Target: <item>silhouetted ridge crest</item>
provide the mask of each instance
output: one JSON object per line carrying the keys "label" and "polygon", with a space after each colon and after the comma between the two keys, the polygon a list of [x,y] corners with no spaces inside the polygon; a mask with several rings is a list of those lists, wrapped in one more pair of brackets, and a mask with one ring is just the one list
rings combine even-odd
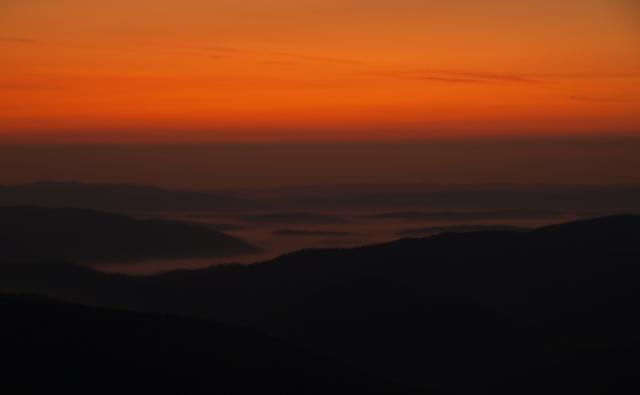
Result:
{"label": "silhouetted ridge crest", "polygon": [[148,219],[134,219],[123,215],[108,213],[87,209],[63,208],[47,208],[28,206],[19,207],[0,207],[0,259],[11,261],[69,260],[76,261],[132,261],[149,259],[211,257],[227,256],[257,252],[257,248],[241,240],[196,223]]}
{"label": "silhouetted ridge crest", "polygon": [[254,203],[236,197],[205,191],[175,190],[152,186],[129,184],[94,184],[75,182],[38,182],[29,184],[11,185],[0,185],[0,206],[13,206],[25,204],[47,207],[74,207],[123,212],[175,212],[194,211],[217,212],[230,210],[255,209],[259,207]]}
{"label": "silhouetted ridge crest", "polygon": [[602,217],[589,219],[585,219],[562,224],[545,226],[534,231],[537,233],[564,232],[584,235],[591,234],[604,234],[612,232],[622,234],[629,234],[640,233],[640,215],[616,215],[614,216]]}

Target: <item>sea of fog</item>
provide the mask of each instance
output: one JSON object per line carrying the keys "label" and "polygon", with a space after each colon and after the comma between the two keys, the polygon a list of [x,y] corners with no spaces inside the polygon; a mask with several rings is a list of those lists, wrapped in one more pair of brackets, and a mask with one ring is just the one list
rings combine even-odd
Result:
{"label": "sea of fog", "polygon": [[[444,219],[425,219],[416,214],[399,211],[401,215],[380,217],[378,213],[366,213],[324,212],[320,214],[295,212],[223,214],[215,213],[182,214],[164,215],[164,219],[185,220],[208,225],[227,234],[244,240],[262,249],[261,253],[239,256],[201,259],[171,259],[101,264],[92,265],[100,271],[144,275],[183,269],[195,269],[224,264],[248,264],[265,261],[293,251],[310,248],[347,248],[391,241],[407,237],[425,237],[438,232],[447,231],[446,227],[471,225],[496,226],[510,226],[526,228],[533,228],[555,223],[576,219],[578,214],[566,213],[540,218],[513,218],[475,219],[466,218]],[[431,233],[426,231],[422,232],[426,228],[437,228]]]}

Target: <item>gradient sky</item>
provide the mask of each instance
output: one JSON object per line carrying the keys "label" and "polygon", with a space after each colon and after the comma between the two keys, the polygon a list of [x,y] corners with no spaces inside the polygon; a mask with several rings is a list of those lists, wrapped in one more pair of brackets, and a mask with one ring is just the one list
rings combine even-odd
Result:
{"label": "gradient sky", "polygon": [[249,0],[0,0],[0,141],[45,141],[59,139],[66,141],[234,141],[417,138],[440,136],[556,134],[640,134],[640,5],[634,0]]}

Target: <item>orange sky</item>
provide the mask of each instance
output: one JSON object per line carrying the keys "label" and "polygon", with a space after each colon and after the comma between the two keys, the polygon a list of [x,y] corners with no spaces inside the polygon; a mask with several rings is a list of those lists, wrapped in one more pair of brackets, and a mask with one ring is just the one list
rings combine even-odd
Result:
{"label": "orange sky", "polygon": [[68,140],[219,141],[417,138],[439,136],[546,134],[640,134],[640,7],[635,0],[249,0],[20,0],[0,0],[0,140],[42,140],[55,136]]}

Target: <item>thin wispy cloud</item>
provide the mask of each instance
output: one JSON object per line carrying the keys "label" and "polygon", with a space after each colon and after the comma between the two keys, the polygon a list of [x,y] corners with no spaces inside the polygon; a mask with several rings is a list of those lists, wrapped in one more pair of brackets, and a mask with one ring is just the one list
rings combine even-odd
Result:
{"label": "thin wispy cloud", "polygon": [[445,77],[425,76],[417,76],[410,79],[425,81],[430,81],[447,83],[466,84],[481,84],[487,82],[482,80],[477,79],[465,78],[449,78]]}
{"label": "thin wispy cloud", "polygon": [[195,48],[206,53],[212,53],[229,55],[248,56],[264,58],[270,58],[269,62],[277,63],[275,62],[291,63],[291,60],[326,63],[347,64],[361,64],[359,60],[336,57],[324,56],[300,53],[292,52],[264,51],[243,49],[239,48],[211,45],[213,46],[207,46]]}
{"label": "thin wispy cloud", "polygon": [[[473,71],[445,70],[397,70],[393,71],[380,71],[366,72],[362,74],[373,76],[421,81],[461,84],[535,84],[552,83],[556,81],[575,79],[631,79],[640,78],[640,73],[636,72],[599,72],[587,73],[583,72],[569,73],[516,73]],[[635,99],[619,98],[608,98],[575,96],[570,98],[577,100],[604,101],[636,101]]]}
{"label": "thin wispy cloud", "polygon": [[640,78],[640,72],[619,71],[621,72],[587,72],[565,73],[543,73],[534,75],[539,78],[556,79],[625,79]]}
{"label": "thin wispy cloud", "polygon": [[480,81],[493,82],[525,83],[538,83],[543,81],[536,79],[531,76],[527,75],[522,75],[506,73],[480,72],[458,72],[448,71],[442,73],[453,75],[463,76],[476,79]]}
{"label": "thin wispy cloud", "polygon": [[237,54],[250,53],[249,51],[246,51],[235,48],[218,46],[208,46],[204,47],[196,48],[197,49],[221,53],[233,54]]}
{"label": "thin wispy cloud", "polygon": [[65,89],[62,85],[54,83],[44,82],[26,82],[20,83],[19,81],[14,83],[0,83],[0,91],[51,91]]}
{"label": "thin wispy cloud", "polygon": [[302,54],[297,53],[277,52],[273,52],[272,55],[281,57],[301,60],[305,61],[320,62],[332,63],[349,64],[360,64],[361,62],[357,60],[351,59],[340,58],[319,56]]}
{"label": "thin wispy cloud", "polygon": [[422,81],[428,81],[445,83],[464,84],[536,84],[544,81],[536,79],[528,75],[522,75],[510,73],[486,72],[450,71],[444,70],[425,70],[423,71],[395,71],[369,72],[364,74],[375,76],[403,79]]}
{"label": "thin wispy cloud", "polygon": [[622,103],[639,102],[640,98],[620,97],[610,97],[588,96],[575,95],[573,96],[569,96],[569,99],[578,101],[599,102]]}
{"label": "thin wispy cloud", "polygon": [[27,44],[31,45],[40,43],[40,41],[35,39],[22,37],[16,37],[0,36],[0,42],[2,43],[17,44]]}

